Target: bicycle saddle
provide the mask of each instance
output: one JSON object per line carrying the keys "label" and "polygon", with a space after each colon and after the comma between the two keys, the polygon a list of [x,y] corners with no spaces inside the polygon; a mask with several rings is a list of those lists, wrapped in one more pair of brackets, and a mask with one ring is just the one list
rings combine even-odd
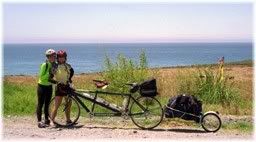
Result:
{"label": "bicycle saddle", "polygon": [[102,88],[107,85],[110,84],[106,81],[102,80],[93,80],[97,88]]}

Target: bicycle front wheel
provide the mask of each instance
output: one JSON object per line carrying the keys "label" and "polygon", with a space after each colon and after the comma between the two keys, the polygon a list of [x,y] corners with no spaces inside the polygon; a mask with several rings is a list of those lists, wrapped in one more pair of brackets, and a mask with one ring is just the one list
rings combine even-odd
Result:
{"label": "bicycle front wheel", "polygon": [[142,129],[152,129],[156,127],[160,124],[163,119],[163,109],[159,101],[156,99],[152,97],[139,97],[138,99],[133,102],[130,108],[130,115],[132,120],[135,125]]}
{"label": "bicycle front wheel", "polygon": [[[50,116],[51,120],[53,120],[54,109],[55,110],[56,114],[54,121],[54,123],[60,126],[70,126],[75,124],[79,118],[80,114],[80,108],[78,103],[74,98],[70,97],[63,97],[63,98],[57,110],[56,109],[56,102],[55,97],[51,100],[49,108]],[[69,117],[71,121],[69,122],[68,123],[68,119]]]}
{"label": "bicycle front wheel", "polygon": [[201,120],[201,124],[204,130],[208,132],[217,132],[221,127],[221,120],[219,116],[215,113],[214,112],[211,112],[204,114]]}

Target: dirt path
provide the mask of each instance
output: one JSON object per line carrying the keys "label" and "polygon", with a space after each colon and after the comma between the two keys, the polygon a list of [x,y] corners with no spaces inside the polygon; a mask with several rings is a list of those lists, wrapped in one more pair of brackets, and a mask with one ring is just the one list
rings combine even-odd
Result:
{"label": "dirt path", "polygon": [[[112,118],[98,119],[94,118],[93,120],[85,119],[86,118],[79,119],[79,123],[77,125],[70,128],[56,128],[53,126],[41,129],[37,127],[36,123],[35,118],[30,116],[31,117],[11,117],[3,118],[4,125],[3,130],[3,139],[8,140],[20,138],[23,139],[33,139],[37,138],[49,140],[50,139],[80,139],[84,138],[89,139],[100,139],[104,138],[109,139],[139,139],[137,138],[144,139],[180,139],[210,139],[208,138],[220,139],[222,140],[227,138],[229,139],[244,139],[248,140],[252,139],[252,133],[242,133],[238,131],[231,131],[222,129],[216,133],[205,133],[201,127],[192,127],[179,125],[174,123],[169,126],[162,124],[153,130],[141,130],[135,127],[130,120],[125,120],[121,118]],[[234,117],[228,117],[224,118],[224,122],[227,121],[236,121]],[[247,120],[247,118],[244,119]]]}

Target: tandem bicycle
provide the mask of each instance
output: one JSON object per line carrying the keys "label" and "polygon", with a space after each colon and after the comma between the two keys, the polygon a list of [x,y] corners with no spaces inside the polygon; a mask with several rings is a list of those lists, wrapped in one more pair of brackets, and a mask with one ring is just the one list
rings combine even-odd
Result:
{"label": "tandem bicycle", "polygon": [[[122,93],[103,91],[109,84],[108,82],[100,80],[93,80],[95,84],[98,89],[94,90],[89,90],[75,89],[69,86],[68,92],[66,97],[65,95],[65,101],[63,101],[58,109],[57,114],[55,118],[54,123],[60,126],[70,126],[76,124],[81,114],[81,107],[88,113],[90,117],[99,116],[97,117],[112,116],[120,116],[118,117],[126,116],[130,117],[133,123],[137,126],[142,129],[152,129],[156,127],[160,124],[163,119],[164,114],[163,109],[161,104],[155,97],[158,93],[157,94],[156,79],[152,79],[139,83],[128,83],[124,84],[131,88],[129,93]],[[115,104],[111,103],[107,101],[101,97],[99,97],[99,94],[107,95],[120,96],[125,96],[128,100],[126,106],[119,106]],[[95,106],[98,105],[111,111],[109,112],[95,112]],[[50,103],[49,112],[52,112],[55,102],[53,97]],[[68,114],[71,120],[71,123],[66,123],[66,118]],[[92,104],[89,108],[87,104],[83,102],[86,100],[92,103]],[[139,92],[140,96],[136,95],[136,92]]]}

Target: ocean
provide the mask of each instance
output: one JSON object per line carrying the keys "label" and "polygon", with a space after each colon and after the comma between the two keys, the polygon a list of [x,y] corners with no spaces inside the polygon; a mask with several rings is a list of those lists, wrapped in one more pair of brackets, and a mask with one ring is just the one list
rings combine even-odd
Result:
{"label": "ocean", "polygon": [[253,43],[82,43],[76,44],[4,44],[3,49],[4,75],[34,75],[38,74],[40,64],[45,62],[45,56],[44,54],[47,49],[51,48],[57,51],[61,49],[66,50],[68,54],[68,63],[70,63],[74,69],[76,74],[98,72],[103,70],[104,60],[106,55],[115,60],[119,53],[127,57],[133,59],[134,61],[138,61],[141,51],[145,51],[147,58],[148,64],[150,68],[157,67],[163,67],[180,66],[198,64],[207,64],[216,63],[219,57],[225,56],[225,62],[230,62],[251,59],[253,58],[252,51],[253,47]]}

